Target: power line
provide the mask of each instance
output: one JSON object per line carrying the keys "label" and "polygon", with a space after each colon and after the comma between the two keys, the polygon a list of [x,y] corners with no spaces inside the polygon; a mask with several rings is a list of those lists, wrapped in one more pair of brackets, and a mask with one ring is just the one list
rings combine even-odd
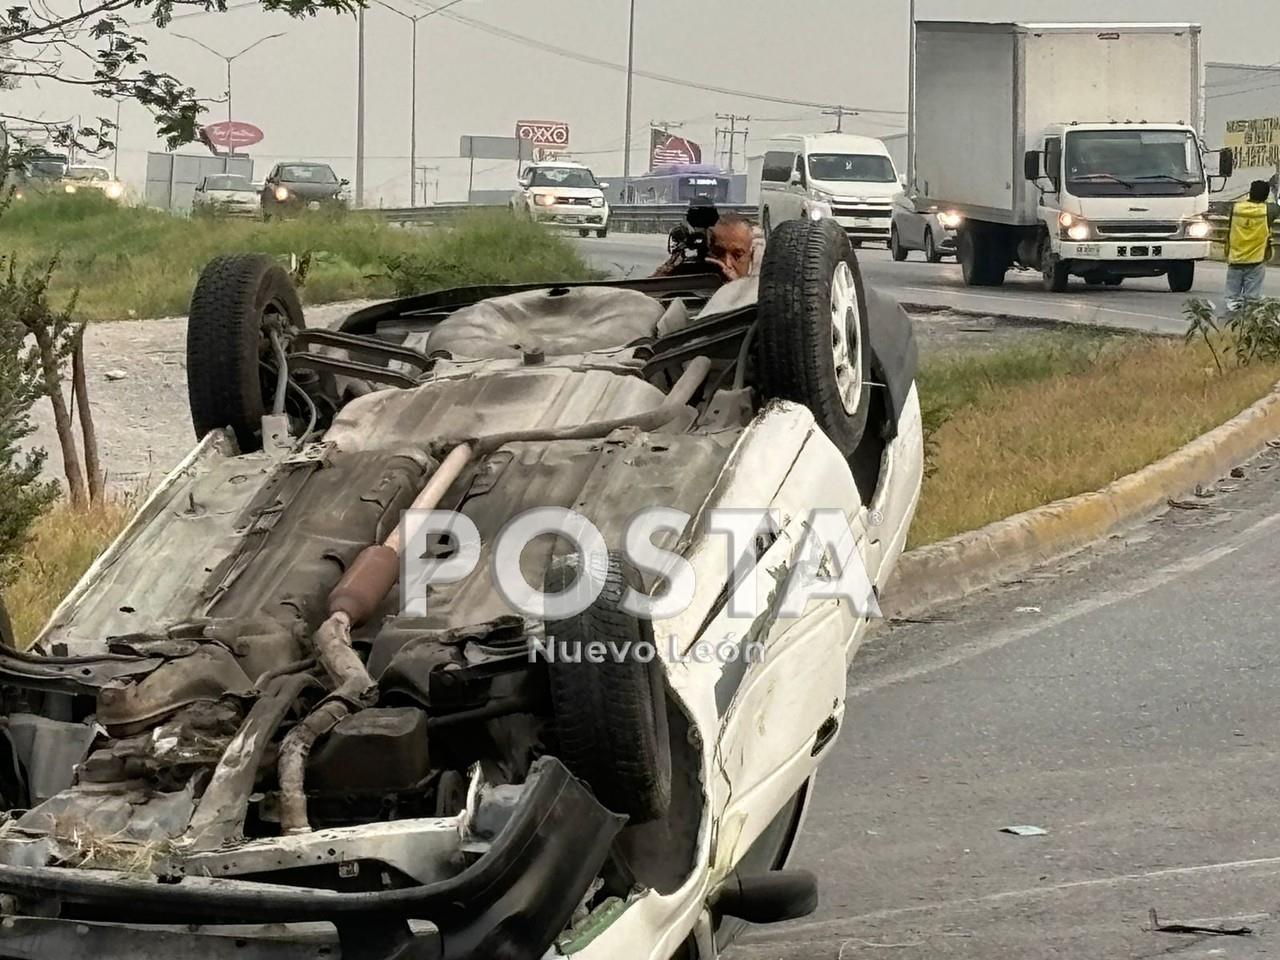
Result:
{"label": "power line", "polygon": [[1227,91],[1206,96],[1206,100],[1216,100],[1234,96],[1241,96],[1249,93],[1273,89],[1280,88],[1280,80],[1251,88],[1242,90],[1235,90]]}
{"label": "power line", "polygon": [[[625,65],[534,39],[458,13],[448,12],[443,16],[454,21],[515,43],[565,58],[619,72],[626,72]],[[774,96],[715,85],[636,68],[634,74],[654,81],[747,99],[795,106],[817,108],[832,108],[838,104]],[[844,106],[845,112],[903,116],[907,111],[876,108]]]}

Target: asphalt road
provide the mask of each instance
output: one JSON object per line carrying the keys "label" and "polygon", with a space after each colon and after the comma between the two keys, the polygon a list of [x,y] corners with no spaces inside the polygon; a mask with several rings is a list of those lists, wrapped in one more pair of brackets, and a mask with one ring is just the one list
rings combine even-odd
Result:
{"label": "asphalt road", "polygon": [[[1276,814],[1276,773],[1280,750],[1280,609],[1275,602],[1275,572],[1280,566],[1280,451],[1270,451],[1236,479],[1082,555],[939,613],[937,622],[896,625],[875,636],[853,664],[846,728],[819,775],[815,797],[794,863],[820,876],[822,905],[813,917],[786,926],[757,928],[728,955],[735,960],[847,960],[857,957],[986,960],[995,958],[1256,957],[1280,954],[1280,818]],[[1253,928],[1249,937],[1152,932],[1147,914],[1154,907],[1161,922]],[[1000,831],[1010,825],[1037,825],[1045,836],[1017,837]]]}
{"label": "asphalt road", "polygon": [[[1214,263],[1200,263],[1195,288],[1190,294],[1171,294],[1164,278],[1127,280],[1122,288],[1093,288],[1074,278],[1067,293],[1053,295],[1040,289],[1038,273],[1011,272],[1003,288],[981,290],[964,286],[959,267],[951,260],[935,265],[923,261],[918,253],[904,263],[894,263],[886,250],[867,247],[858,252],[865,278],[906,303],[948,307],[994,316],[1047,319],[1161,333],[1181,333],[1187,328],[1181,312],[1189,295],[1219,301],[1225,285],[1225,266]],[[645,276],[666,258],[665,236],[616,234],[606,239],[573,240],[592,263],[616,276]],[[1280,297],[1280,271],[1271,270],[1267,283],[1267,294]]]}

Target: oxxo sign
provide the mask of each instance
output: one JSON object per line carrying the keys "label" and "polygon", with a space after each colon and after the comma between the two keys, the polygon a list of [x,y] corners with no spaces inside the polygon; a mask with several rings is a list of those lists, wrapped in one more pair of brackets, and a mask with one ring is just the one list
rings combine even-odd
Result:
{"label": "oxxo sign", "polygon": [[557,121],[519,121],[516,126],[515,139],[530,142],[534,147],[546,150],[565,150],[569,145],[569,124]]}

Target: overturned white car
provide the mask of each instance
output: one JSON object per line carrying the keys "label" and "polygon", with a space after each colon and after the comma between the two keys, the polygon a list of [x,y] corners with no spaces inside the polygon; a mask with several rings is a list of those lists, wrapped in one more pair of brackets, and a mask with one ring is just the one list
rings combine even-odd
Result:
{"label": "overturned white car", "polygon": [[[223,257],[206,268],[192,299],[188,360],[193,421],[202,441],[59,608],[31,653],[0,652],[7,758],[0,766],[0,793],[10,813],[0,837],[0,957],[392,958],[713,958],[743,924],[803,916],[817,903],[814,877],[786,868],[816,770],[843,723],[847,671],[880,590],[902,549],[922,479],[921,433],[910,323],[897,305],[865,293],[848,239],[834,222],[793,221],[773,232],[760,275],[725,284],[710,272],[618,283],[443,291],[378,305],[351,315],[338,331],[306,329],[288,277],[266,256]],[[550,507],[581,519],[578,538],[517,524],[530,510]],[[815,510],[840,517],[845,535],[818,536]],[[582,602],[538,616],[585,583]],[[399,521],[409,517],[453,517],[443,527]],[[667,526],[635,526],[659,506]],[[755,517],[729,533],[725,517]]]}

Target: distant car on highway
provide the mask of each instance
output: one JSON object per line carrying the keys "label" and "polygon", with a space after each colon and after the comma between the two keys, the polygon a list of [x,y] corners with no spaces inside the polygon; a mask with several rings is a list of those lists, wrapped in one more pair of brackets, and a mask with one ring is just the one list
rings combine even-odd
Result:
{"label": "distant car on highway", "polygon": [[193,196],[193,212],[212,215],[257,217],[262,212],[260,190],[243,175],[225,174],[206,175],[197,186]]}
{"label": "distant car on highway", "polygon": [[277,164],[267,176],[260,194],[261,209],[264,219],[298,213],[307,210],[342,207],[347,203],[345,188],[349,181],[339,178],[328,164],[300,161]]}
{"label": "distant car on highway", "polygon": [[928,262],[939,263],[946,256],[955,256],[957,251],[957,231],[964,218],[954,211],[923,208],[907,192],[896,194],[894,201],[889,246],[895,261],[905,261],[911,251],[923,251]]}
{"label": "distant car on highway", "polygon": [[520,175],[518,192],[512,197],[512,210],[537,222],[579,229],[580,236],[587,237],[593,230],[599,238],[607,237],[610,214],[610,209],[603,192],[610,184],[597,181],[591,170],[582,164],[565,161],[530,163]]}
{"label": "distant car on highway", "polygon": [[115,179],[105,167],[85,165],[72,165],[67,167],[61,183],[65,193],[74,194],[81,190],[96,189],[112,200],[122,201],[125,196],[125,188],[123,183]]}

